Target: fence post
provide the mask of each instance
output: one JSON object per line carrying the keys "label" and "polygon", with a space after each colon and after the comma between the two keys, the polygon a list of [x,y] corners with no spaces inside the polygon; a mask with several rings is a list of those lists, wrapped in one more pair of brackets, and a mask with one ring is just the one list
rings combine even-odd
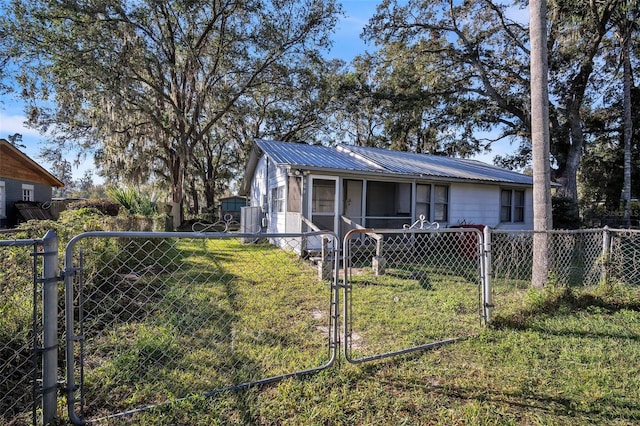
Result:
{"label": "fence post", "polygon": [[43,303],[43,313],[42,317],[43,327],[42,385],[42,420],[45,425],[51,423],[55,418],[57,403],[57,375],[58,353],[58,293],[57,289],[58,283],[57,273],[58,269],[58,238],[55,232],[49,230],[43,238]]}
{"label": "fence post", "polygon": [[609,227],[606,224],[603,230],[603,236],[602,259],[602,263],[603,267],[601,278],[603,283],[607,283],[609,278],[609,274],[611,251],[611,232]]}
{"label": "fence post", "polygon": [[492,241],[491,228],[486,225],[483,231],[484,237],[483,258],[482,256],[483,267],[481,268],[483,275],[482,279],[483,289],[483,310],[485,322],[486,324],[490,324],[492,320],[493,310],[493,296],[491,286],[491,253]]}

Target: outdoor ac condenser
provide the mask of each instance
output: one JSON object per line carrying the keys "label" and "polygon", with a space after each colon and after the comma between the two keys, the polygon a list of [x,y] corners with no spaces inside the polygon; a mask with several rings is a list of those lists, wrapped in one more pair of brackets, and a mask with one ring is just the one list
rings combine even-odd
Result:
{"label": "outdoor ac condenser", "polygon": [[[240,233],[257,233],[261,231],[261,226],[262,208],[259,206],[249,206],[245,207],[241,207],[240,224]],[[242,238],[242,242],[247,243],[253,242],[256,238]]]}

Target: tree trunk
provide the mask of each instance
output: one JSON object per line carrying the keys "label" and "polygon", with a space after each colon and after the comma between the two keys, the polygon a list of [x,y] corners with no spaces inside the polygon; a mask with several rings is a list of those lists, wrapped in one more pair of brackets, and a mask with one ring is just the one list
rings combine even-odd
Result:
{"label": "tree trunk", "polygon": [[549,119],[548,70],[546,22],[546,0],[533,0],[529,1],[530,15],[531,63],[531,118],[533,173],[534,232],[533,249],[532,282],[534,287],[541,288],[546,285],[548,277],[548,241],[549,237],[547,231],[551,229],[552,222],[551,209],[549,149],[550,142]]}
{"label": "tree trunk", "polygon": [[199,198],[199,194],[196,186],[196,182],[195,178],[190,178],[189,184],[191,197],[192,199],[192,208],[191,212],[196,215],[200,213]]}
{"label": "tree trunk", "polygon": [[[626,227],[630,226],[631,194],[631,150],[633,126],[632,122],[631,101],[631,81],[632,73],[630,55],[631,46],[630,45],[630,34],[631,30],[626,30],[622,35],[622,41],[621,46],[622,50],[623,72],[623,89],[624,119],[624,173],[622,197],[624,201],[624,224]],[[630,28],[630,23],[626,25]]]}
{"label": "tree trunk", "polygon": [[174,229],[178,229],[181,225],[184,219],[183,203],[184,195],[184,186],[185,174],[183,162],[175,155],[171,162],[171,214]]}

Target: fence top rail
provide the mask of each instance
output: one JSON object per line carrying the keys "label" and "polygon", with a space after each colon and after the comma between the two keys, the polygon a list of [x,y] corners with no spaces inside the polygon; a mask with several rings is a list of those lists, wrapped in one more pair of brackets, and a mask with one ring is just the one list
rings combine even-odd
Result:
{"label": "fence top rail", "polygon": [[617,228],[610,228],[606,226],[602,229],[609,232],[620,233],[640,234],[640,229]]}
{"label": "fence top rail", "polygon": [[499,229],[491,228],[491,234],[506,234],[529,235],[533,235],[537,233],[558,234],[590,234],[601,233],[604,231],[611,231],[615,232],[620,230],[604,227],[606,228],[590,228],[586,229],[566,230],[557,229],[545,231],[524,230],[504,229]]}
{"label": "fence top rail", "polygon": [[334,232],[327,230],[318,230],[318,231],[295,233],[265,233],[261,232],[255,233],[225,232],[164,232],[142,231],[92,231],[78,234],[69,241],[69,245],[81,239],[93,237],[111,237],[142,238],[156,239],[167,238],[192,238],[196,239],[219,238],[225,238],[229,239],[236,238],[278,238],[305,237],[322,235],[335,236]]}
{"label": "fence top rail", "polygon": [[400,229],[364,228],[360,228],[356,229],[352,229],[345,234],[345,241],[352,237],[352,235],[359,234],[370,234],[373,238],[377,239],[385,235],[394,234],[402,235],[411,234],[432,234],[455,233],[474,233],[482,235],[484,233],[476,228],[449,228],[427,229],[407,229],[409,228]]}
{"label": "fence top rail", "polygon": [[90,238],[118,238],[163,239],[169,238],[194,239],[236,239],[241,238],[262,239],[285,238],[294,238],[318,236],[332,237],[337,240],[337,235],[331,231],[326,230],[322,231],[318,231],[298,233],[260,233],[212,232],[163,232],[141,231],[92,231],[79,234],[72,238],[67,244],[65,252],[68,258],[72,257],[72,251],[75,246],[80,240]]}
{"label": "fence top rail", "polygon": [[44,240],[40,239],[16,239],[12,240],[0,240],[0,247],[6,247],[27,246],[32,246],[35,244],[42,244]]}

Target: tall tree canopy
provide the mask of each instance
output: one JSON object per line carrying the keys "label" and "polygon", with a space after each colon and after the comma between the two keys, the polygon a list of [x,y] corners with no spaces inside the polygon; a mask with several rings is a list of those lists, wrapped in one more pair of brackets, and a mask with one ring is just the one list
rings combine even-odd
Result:
{"label": "tall tree canopy", "polygon": [[[410,0],[406,2],[383,0],[364,32],[366,38],[384,47],[394,44],[403,46],[404,62],[420,63],[422,77],[413,95],[432,100],[429,104],[432,118],[429,123],[438,134],[447,134],[456,139],[456,144],[471,152],[490,146],[494,139],[510,138],[519,142],[519,151],[514,155],[502,158],[502,165],[523,165],[531,159],[531,125],[529,87],[530,81],[529,67],[530,55],[528,23],[509,17],[506,2],[494,0],[472,0],[457,2],[448,0],[430,1]],[[559,0],[550,3],[548,18],[549,38],[548,42],[550,83],[550,150],[554,167],[552,173],[561,186],[559,194],[577,200],[577,171],[584,148],[585,138],[583,122],[585,113],[590,111],[598,101],[604,73],[594,71],[601,60],[603,40],[612,36],[612,13],[620,7],[622,0]],[[378,62],[394,65],[394,60],[383,49]],[[528,1],[516,0],[515,4],[526,8]]]}
{"label": "tall tree canopy", "polygon": [[12,0],[5,13],[9,48],[20,70],[19,82],[31,107],[29,118],[32,125],[54,133],[61,149],[67,144],[76,144],[93,150],[107,177],[122,177],[129,181],[146,179],[151,175],[165,179],[171,191],[176,226],[181,218],[186,176],[195,156],[219,146],[225,136],[219,126],[239,102],[279,81],[285,69],[296,74],[296,63],[320,61],[319,50],[329,46],[329,35],[341,10],[332,0],[186,0],[154,1],[103,0],[81,1]]}

